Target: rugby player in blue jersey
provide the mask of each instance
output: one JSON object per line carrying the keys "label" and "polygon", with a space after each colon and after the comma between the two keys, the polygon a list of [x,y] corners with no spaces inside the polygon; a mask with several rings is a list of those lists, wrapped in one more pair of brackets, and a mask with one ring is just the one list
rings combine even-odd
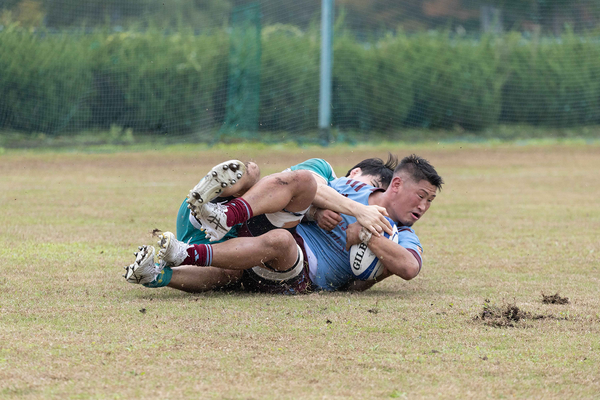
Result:
{"label": "rugby player in blue jersey", "polygon": [[[162,253],[169,253],[166,258],[174,258],[175,249],[179,249],[177,260],[169,260],[168,265],[191,264],[214,264],[223,268],[231,264],[236,264],[236,268],[254,266],[243,273],[238,269],[195,268],[183,267],[172,269],[168,266],[149,283],[150,277],[158,271],[153,268],[151,246],[141,248],[135,263],[128,267],[127,281],[153,287],[168,286],[190,291],[208,290],[220,287],[230,282],[242,282],[248,289],[282,293],[305,292],[310,283],[303,272],[306,257],[303,246],[295,246],[283,230],[268,232],[278,227],[291,228],[300,221],[315,195],[313,180],[319,182],[316,194],[321,203],[336,211],[354,215],[377,236],[384,228],[389,232],[389,225],[379,212],[387,213],[382,207],[361,205],[341,196],[326,184],[336,178],[331,166],[323,160],[311,159],[292,167],[280,174],[275,174],[265,178],[254,186],[258,177],[256,164],[250,163],[246,164],[233,160],[218,165],[191,191],[187,201],[183,203],[178,216],[177,240],[172,233],[165,233],[162,237]],[[382,186],[389,184],[397,159],[390,155],[386,163],[379,159],[366,159],[348,171],[347,176],[369,185]],[[195,255],[194,260],[185,260],[188,244],[208,244],[207,240],[198,228],[207,227],[216,221],[216,229],[212,233],[214,240],[238,236],[259,236],[253,242],[237,241],[237,247],[225,247],[221,253],[220,246],[200,246],[207,251]],[[211,213],[201,209],[232,208],[232,204],[258,213],[284,209],[282,211],[254,217],[246,212],[234,215],[237,219],[230,222],[224,214],[220,219],[211,218]],[[313,207],[309,213],[324,229],[331,229],[343,219],[339,214]],[[241,197],[222,205],[208,202],[217,195],[223,200],[230,194]],[[240,229],[238,222],[244,222]],[[229,228],[234,228],[233,235]]]}
{"label": "rugby player in blue jersey", "polygon": [[309,260],[309,276],[314,289],[331,291],[350,288],[357,290],[365,290],[376,281],[358,282],[351,269],[347,250],[352,244],[365,243],[383,264],[386,269],[377,281],[392,275],[396,275],[406,280],[410,280],[417,276],[421,269],[423,248],[412,227],[427,211],[444,183],[442,179],[428,161],[415,155],[403,159],[395,170],[391,183],[386,191],[363,185],[350,179],[342,178],[330,182],[331,187],[343,195],[362,204],[378,205],[385,208],[389,216],[398,226],[398,244],[379,236],[373,236],[356,223],[356,219],[343,214],[343,220],[332,232],[327,232],[312,224],[298,226],[298,233],[304,240]]}

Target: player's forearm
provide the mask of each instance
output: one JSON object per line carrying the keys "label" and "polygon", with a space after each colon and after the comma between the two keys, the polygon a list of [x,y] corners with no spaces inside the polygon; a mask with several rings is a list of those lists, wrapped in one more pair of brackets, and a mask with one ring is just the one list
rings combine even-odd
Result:
{"label": "player's forearm", "polygon": [[313,205],[323,209],[327,209],[338,213],[352,216],[356,218],[357,222],[377,236],[382,230],[390,234],[393,232],[390,224],[384,216],[388,214],[385,208],[374,205],[364,205],[348,198],[342,195],[332,188],[326,185],[318,185],[316,195],[313,201]]}
{"label": "player's forearm", "polygon": [[390,273],[398,276],[406,280],[410,280],[417,276],[420,270],[420,266],[419,263],[413,254],[405,248],[398,244],[393,242],[386,238],[382,237],[372,237],[369,241],[368,246],[383,264]]}
{"label": "player's forearm", "polygon": [[318,208],[327,209],[343,214],[355,216],[357,208],[362,205],[338,193],[336,190],[325,184],[319,184],[317,187],[317,191],[312,204]]}
{"label": "player's forearm", "polygon": [[331,186],[320,184],[317,187],[317,192],[313,201],[313,206],[330,210],[343,214],[352,215],[350,214],[353,201],[343,196],[337,192]]}

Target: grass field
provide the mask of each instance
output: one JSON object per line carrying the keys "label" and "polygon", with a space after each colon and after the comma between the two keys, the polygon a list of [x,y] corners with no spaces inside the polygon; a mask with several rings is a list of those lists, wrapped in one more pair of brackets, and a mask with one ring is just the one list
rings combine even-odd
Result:
{"label": "grass field", "polygon": [[[120,398],[333,399],[340,398],[512,398],[571,399],[600,398],[600,145],[544,143],[522,145],[453,143],[366,147],[300,148],[270,147],[179,147],[103,153],[5,151],[0,157],[0,398]],[[169,289],[149,289],[124,282],[122,265],[132,263],[137,245],[152,243],[151,229],[174,230],[176,212],[188,191],[213,164],[229,158],[255,159],[267,174],[312,157],[326,157],[339,175],[364,157],[385,156],[388,150],[402,156],[414,152],[432,161],[447,183],[426,216],[414,227],[426,251],[423,272],[410,283],[394,277],[361,294],[337,293],[290,297],[236,293],[189,294]],[[543,300],[554,293],[569,300],[566,304],[546,304]]]}

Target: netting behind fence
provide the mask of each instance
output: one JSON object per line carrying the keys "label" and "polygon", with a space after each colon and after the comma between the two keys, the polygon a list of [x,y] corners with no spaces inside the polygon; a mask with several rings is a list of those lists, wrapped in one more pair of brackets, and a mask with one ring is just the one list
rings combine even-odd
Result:
{"label": "netting behind fence", "polygon": [[[211,140],[254,137],[273,132],[285,132],[298,137],[316,132],[319,106],[320,1],[128,0],[12,0],[0,2],[0,132],[12,131],[50,135],[105,130],[130,131],[136,135],[155,134]],[[600,123],[600,38],[597,34],[600,1],[519,0],[507,1],[430,0],[378,1],[336,0],[335,13],[332,113],[332,127],[345,131],[396,132],[409,127],[463,129],[476,131],[501,124],[526,124],[551,127],[594,125]]]}

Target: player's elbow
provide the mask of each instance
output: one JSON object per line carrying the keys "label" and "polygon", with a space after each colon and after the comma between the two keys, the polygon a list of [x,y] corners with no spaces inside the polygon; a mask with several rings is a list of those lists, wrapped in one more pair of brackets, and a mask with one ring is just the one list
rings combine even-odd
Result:
{"label": "player's elbow", "polygon": [[414,278],[419,274],[420,270],[419,264],[417,262],[413,263],[412,262],[404,265],[398,266],[401,268],[397,268],[395,274],[405,280],[410,280]]}
{"label": "player's elbow", "polygon": [[410,280],[414,278],[418,275],[419,271],[418,269],[412,269],[405,271],[404,272],[400,277],[405,280]]}

